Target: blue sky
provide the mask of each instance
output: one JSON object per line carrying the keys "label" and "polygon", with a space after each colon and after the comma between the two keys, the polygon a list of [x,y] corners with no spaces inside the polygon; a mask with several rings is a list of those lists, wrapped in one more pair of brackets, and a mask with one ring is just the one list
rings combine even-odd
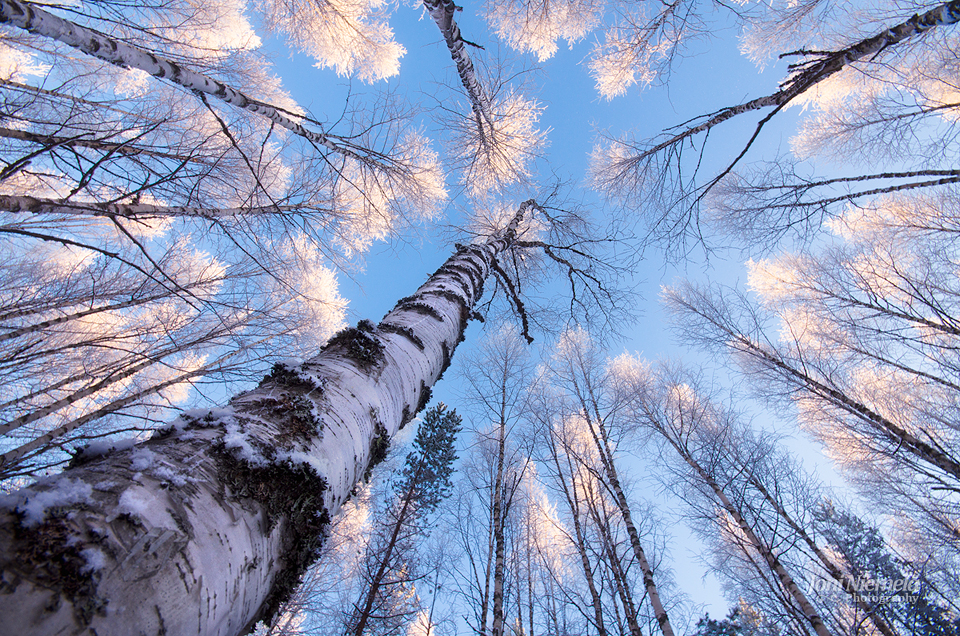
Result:
{"label": "blue sky", "polygon": [[[695,43],[689,56],[680,63],[667,88],[631,89],[627,95],[607,102],[598,95],[584,61],[595,35],[570,48],[561,43],[558,53],[542,65],[528,59],[528,65],[539,67],[528,75],[530,94],[546,108],[539,124],[550,131],[547,160],[538,167],[544,176],[554,172],[580,183],[584,180],[588,156],[598,129],[618,133],[632,128],[638,137],[652,137],[665,128],[704,113],[775,91],[786,70],[786,63],[771,64],[762,72],[740,54],[735,29],[718,30],[715,41]],[[410,293],[448,257],[451,248],[428,226],[406,233],[401,241],[375,245],[367,256],[365,270],[340,279],[341,294],[350,301],[349,320],[378,319],[401,297]],[[649,359],[680,355],[689,361],[697,356],[673,343],[657,301],[659,288],[678,276],[709,277],[731,283],[745,279],[744,258],[740,253],[714,255],[707,264],[701,257],[679,267],[665,264],[655,250],[649,250],[634,277],[634,289],[641,297],[638,322],[626,328],[627,339],[609,354],[637,351]],[[387,83],[413,100],[429,105],[436,102],[418,94],[441,95],[440,81],[456,87],[456,73],[436,25],[420,8],[400,7],[390,21],[399,42],[407,48],[399,75]],[[340,78],[331,70],[315,69],[308,57],[278,48],[274,39],[266,44],[276,49],[277,71],[291,95],[321,120],[337,118],[348,91],[361,92],[369,87]],[[675,525],[676,539],[670,549],[670,560],[681,588],[715,617],[724,615],[730,605],[721,595],[718,582],[697,563],[696,545],[683,528]],[[712,133],[704,171],[737,153],[755,125],[755,120],[733,121]],[[778,149],[785,150],[798,113],[788,111],[765,133],[754,156],[775,154]],[[499,45],[494,35],[469,6],[456,15],[464,37],[494,52]],[[451,371],[434,390],[434,400],[457,406],[459,386]],[[446,222],[455,223],[467,199],[460,197],[451,202]],[[820,463],[815,447],[799,438],[795,444],[811,462]],[[576,192],[603,214],[602,205],[595,193],[581,187]],[[480,336],[483,328],[474,322],[467,334],[466,348]],[[513,198],[518,203],[535,193],[519,187]],[[648,493],[652,500],[664,502],[652,487]],[[451,193],[456,194],[455,178],[450,179]],[[460,350],[453,363],[464,358]],[[520,57],[504,48],[505,55]]]}

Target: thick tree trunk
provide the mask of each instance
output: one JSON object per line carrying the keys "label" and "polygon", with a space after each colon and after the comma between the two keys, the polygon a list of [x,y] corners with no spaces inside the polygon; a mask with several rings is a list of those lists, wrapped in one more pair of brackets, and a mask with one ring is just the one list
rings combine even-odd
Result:
{"label": "thick tree trunk", "polygon": [[379,325],[365,323],[334,336],[319,355],[294,368],[279,366],[257,388],[234,397],[226,407],[187,415],[147,442],[105,455],[79,458],[69,470],[4,498],[0,510],[0,622],[8,633],[127,635],[131,634],[236,635],[273,613],[315,556],[323,529],[373,463],[384,457],[390,437],[428,403],[431,385],[438,380],[460,340],[495,255],[511,245],[524,212],[536,203],[524,202],[511,224],[483,245],[461,247],[413,296],[401,300]]}

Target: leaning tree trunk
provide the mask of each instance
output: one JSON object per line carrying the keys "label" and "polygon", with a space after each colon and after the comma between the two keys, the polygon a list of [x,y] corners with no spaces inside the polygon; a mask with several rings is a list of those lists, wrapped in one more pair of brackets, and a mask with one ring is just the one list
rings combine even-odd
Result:
{"label": "leaning tree trunk", "polygon": [[527,201],[508,226],[482,245],[463,246],[412,296],[402,299],[377,326],[365,321],[334,336],[319,355],[297,366],[276,366],[257,388],[234,397],[225,407],[186,415],[146,442],[98,456],[80,454],[64,472],[0,500],[0,622],[7,633],[128,635],[132,634],[237,635],[272,615],[317,555],[322,531],[359,481],[384,456],[391,437],[429,401],[431,386],[439,379],[460,341],[494,256],[511,245],[524,212],[536,203]]}
{"label": "leaning tree trunk", "polygon": [[335,136],[309,130],[300,121],[300,115],[255,99],[225,84],[203,74],[190,70],[175,62],[49,13],[31,2],[22,0],[0,0],[0,22],[13,25],[32,33],[56,40],[99,59],[122,67],[139,69],[185,88],[199,96],[210,95],[234,106],[257,114],[315,144],[364,163],[376,163],[376,157],[358,147],[352,148],[335,140]]}

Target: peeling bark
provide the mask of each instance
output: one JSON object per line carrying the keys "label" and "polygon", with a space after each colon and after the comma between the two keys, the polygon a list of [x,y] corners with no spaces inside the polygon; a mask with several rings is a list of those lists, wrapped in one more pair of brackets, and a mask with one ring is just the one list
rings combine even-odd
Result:
{"label": "peeling bark", "polygon": [[[235,396],[226,407],[184,416],[146,442],[97,456],[85,452],[64,472],[0,500],[0,622],[9,633],[115,635],[168,633],[234,636],[273,614],[316,556],[323,528],[347,498],[384,443],[421,408],[448,357],[458,344],[480,290],[469,281],[439,271],[412,296],[444,318],[426,321],[420,310],[399,304],[383,321],[410,328],[424,344],[423,352],[405,336],[380,330],[368,320],[335,336],[320,354],[295,367],[278,367],[255,389]],[[447,262],[476,272],[477,281],[486,279],[493,256],[510,246],[524,213],[536,203],[524,202],[510,224],[484,244],[461,247]]]}

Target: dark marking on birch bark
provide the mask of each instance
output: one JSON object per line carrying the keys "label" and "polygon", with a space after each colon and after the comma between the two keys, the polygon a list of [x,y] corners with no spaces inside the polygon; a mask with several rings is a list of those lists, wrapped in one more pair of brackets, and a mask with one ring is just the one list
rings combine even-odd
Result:
{"label": "dark marking on birch bark", "polygon": [[423,295],[434,295],[456,303],[459,305],[461,314],[460,319],[461,325],[465,325],[470,315],[470,307],[467,301],[464,297],[457,293],[447,289],[433,289],[422,292]]}
{"label": "dark marking on birch bark", "polygon": [[276,396],[269,396],[237,406],[238,416],[247,413],[266,419],[277,425],[277,446],[284,446],[293,441],[308,442],[322,438],[324,426],[323,420],[315,414],[315,402],[303,395],[285,391]]}
{"label": "dark marking on birch bark", "polygon": [[401,418],[401,422],[399,428],[401,430],[411,421],[414,419],[415,415],[410,412],[409,406],[404,405],[402,412]]}
{"label": "dark marking on birch bark", "polygon": [[349,357],[359,363],[362,369],[369,371],[383,363],[384,359],[384,346],[375,335],[376,325],[365,319],[360,321],[356,328],[347,328],[337,333],[320,349],[324,351],[338,346]]}
{"label": "dark marking on birch bark", "polygon": [[428,387],[423,380],[421,380],[420,393],[420,397],[414,415],[415,415],[425,409],[432,396],[432,391],[431,387]]}
{"label": "dark marking on birch bark", "polygon": [[378,327],[379,330],[383,332],[394,333],[403,336],[412,342],[417,347],[419,351],[424,351],[425,346],[421,338],[414,332],[412,328],[408,326],[398,325],[391,323],[382,322]]}
{"label": "dark marking on birch bark", "polygon": [[369,482],[372,470],[386,458],[389,449],[390,441],[390,437],[384,425],[380,422],[376,420],[375,427],[375,433],[370,446],[369,460],[363,476],[363,482]]}
{"label": "dark marking on birch bark", "polygon": [[442,314],[429,304],[425,303],[414,297],[411,297],[402,301],[395,306],[394,310],[407,310],[411,311],[434,318],[440,322],[444,322],[444,318]]}
{"label": "dark marking on birch bark", "polygon": [[326,385],[326,378],[321,378],[317,381],[310,377],[304,376],[300,374],[298,369],[282,363],[275,363],[271,369],[270,373],[259,383],[258,388],[271,381],[281,386],[305,392],[309,395],[316,391],[322,396]]}
{"label": "dark marking on birch bark", "polygon": [[445,341],[441,342],[442,359],[440,372],[437,379],[438,383],[450,365],[452,360],[452,351]]}

